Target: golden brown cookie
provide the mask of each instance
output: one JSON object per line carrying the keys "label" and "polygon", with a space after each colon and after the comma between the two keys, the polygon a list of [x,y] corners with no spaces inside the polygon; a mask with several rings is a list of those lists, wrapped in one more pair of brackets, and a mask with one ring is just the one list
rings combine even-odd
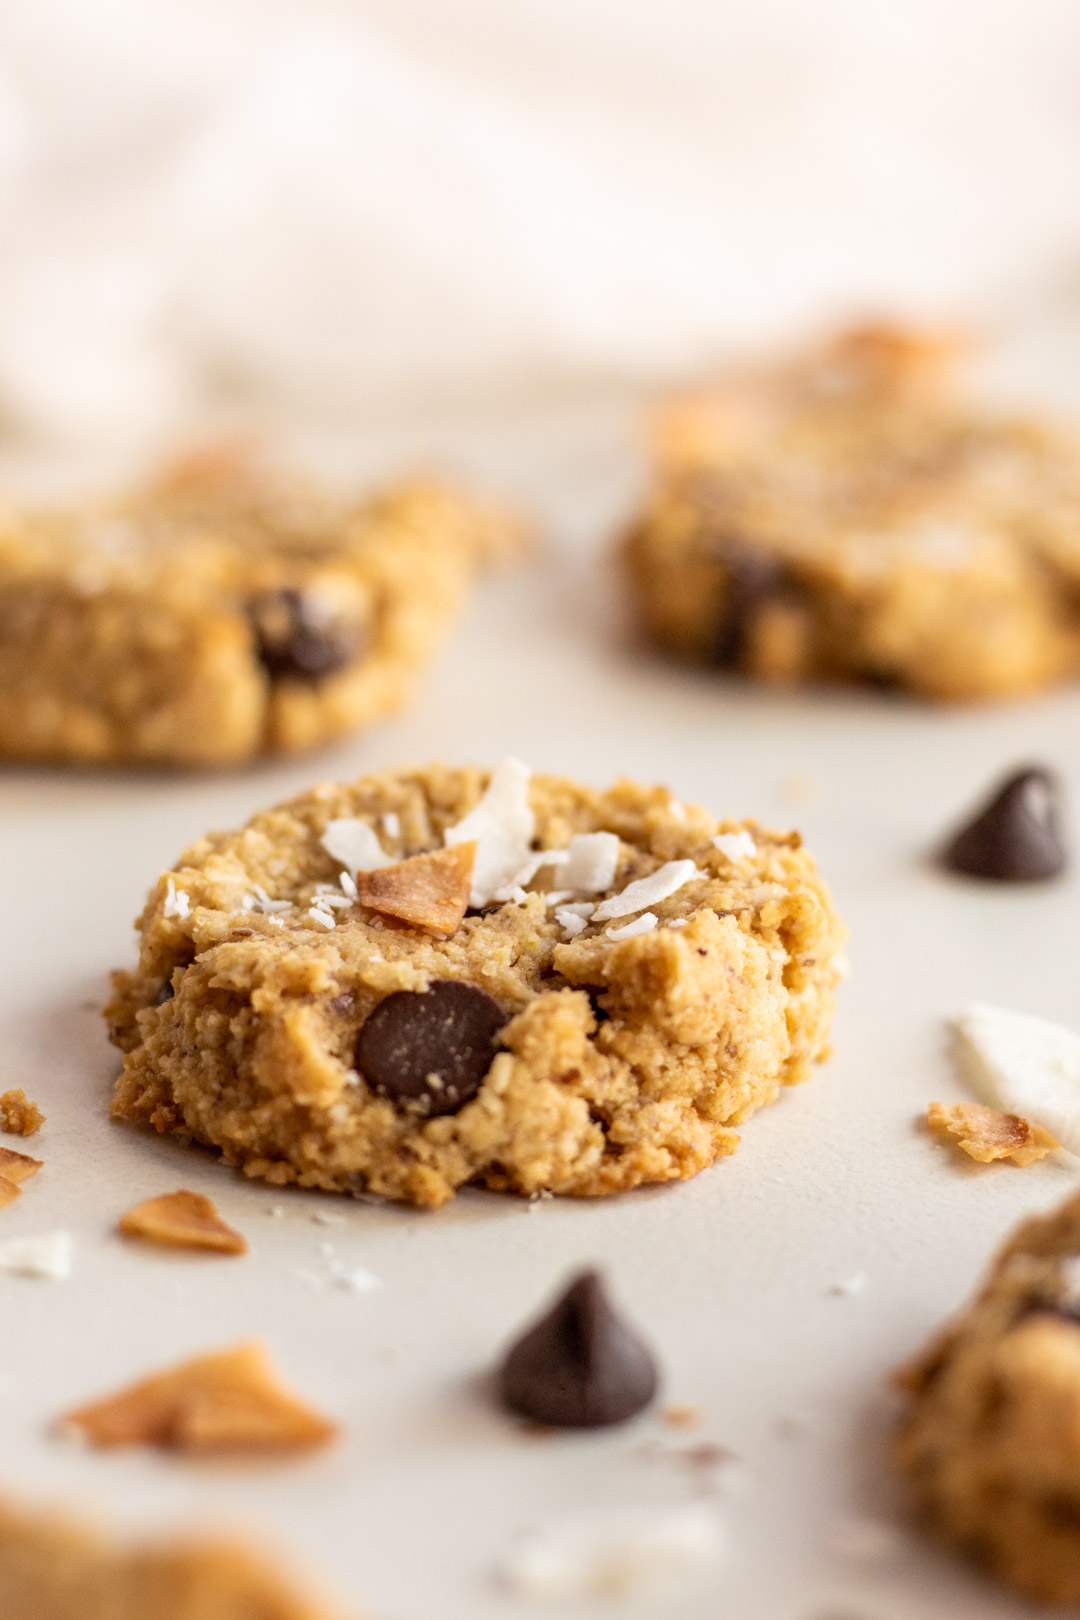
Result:
{"label": "golden brown cookie", "polygon": [[256,756],[308,750],[399,708],[453,619],[481,555],[499,544],[506,520],[444,489],[411,483],[361,505],[274,482],[208,478],[172,481],[107,509],[34,516],[7,515],[0,523],[0,758],[198,765],[235,765]]}
{"label": "golden brown cookie", "polygon": [[128,1547],[61,1513],[24,1509],[0,1497],[0,1615],[3,1620],[340,1620],[341,1611],[302,1588],[282,1572],[276,1559],[233,1540],[192,1537]]}
{"label": "golden brown cookie", "polygon": [[1072,677],[1080,667],[1080,443],[1074,431],[1041,421],[1004,415],[971,402],[955,384],[959,347],[935,335],[877,326],[853,331],[780,364],[737,373],[662,410],[657,427],[658,475],[652,495],[621,551],[639,625],[656,644],[683,657],[778,684],[843,679],[901,687],[935,700],[984,699],[1032,690]]}
{"label": "golden brown cookie", "polygon": [[[112,1112],[221,1148],[227,1161],[267,1180],[439,1205],[467,1182],[528,1195],[544,1190],[590,1197],[692,1175],[738,1145],[732,1129],[825,1056],[844,930],[799,836],[716,820],[703,809],[678,805],[666,790],[621,781],[604,793],[506,761],[495,772],[441,767],[373,775],[349,785],[327,784],[194,846],[155,885],[139,923],[141,954],[134,973],[118,973],[108,1015],[114,1040],[126,1053]],[[430,908],[432,853],[458,850],[463,860],[439,862],[438,907]]]}
{"label": "golden brown cookie", "polygon": [[1054,1213],[1026,1221],[1000,1253],[975,1301],[899,1376],[910,1399],[899,1436],[898,1460],[930,1522],[989,1566],[997,1576],[1039,1600],[1080,1605],[1080,1195],[1075,1195]]}

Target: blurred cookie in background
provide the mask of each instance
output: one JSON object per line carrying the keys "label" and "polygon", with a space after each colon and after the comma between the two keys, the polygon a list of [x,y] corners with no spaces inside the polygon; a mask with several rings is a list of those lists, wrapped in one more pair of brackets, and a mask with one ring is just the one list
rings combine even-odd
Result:
{"label": "blurred cookie in background", "polygon": [[513,543],[513,527],[506,515],[435,484],[405,482],[367,501],[342,499],[272,471],[227,448],[197,453],[170,467],[153,485],[114,502],[58,512],[7,512],[0,516],[0,757],[23,760],[210,766],[237,765],[264,754],[289,754],[318,746],[399,709],[452,622],[480,563]]}
{"label": "blurred cookie in background", "polygon": [[1070,427],[986,408],[961,386],[966,346],[957,334],[881,325],[851,329],[775,363],[734,371],[717,383],[662,405],[655,419],[656,484],[645,508],[620,551],[640,628],[659,647],[688,659],[778,685],[843,679],[899,688],[941,701],[989,699],[1032,691],[1072,678],[1080,668],[1080,437]]}

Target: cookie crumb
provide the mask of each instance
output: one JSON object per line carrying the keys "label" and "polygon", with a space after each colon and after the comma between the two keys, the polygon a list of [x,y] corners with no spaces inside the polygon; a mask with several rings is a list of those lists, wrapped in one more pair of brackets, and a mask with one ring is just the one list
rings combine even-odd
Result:
{"label": "cookie crumb", "polygon": [[115,1394],[67,1413],[60,1422],[91,1444],[102,1447],[144,1445],[196,1453],[285,1451],[304,1450],[325,1444],[337,1434],[337,1427],[297,1398],[281,1384],[266,1349],[256,1340],[195,1358],[140,1381]]}
{"label": "cookie crumb", "polygon": [[152,1198],[141,1203],[124,1214],[118,1224],[121,1235],[165,1246],[190,1248],[240,1255],[248,1253],[248,1243],[242,1235],[223,1221],[212,1201],[202,1195],[185,1190]]}
{"label": "cookie crumb", "polygon": [[1003,1112],[975,1103],[944,1104],[932,1101],[927,1111],[927,1122],[931,1130],[944,1141],[961,1150],[971,1158],[983,1164],[1008,1158],[1022,1168],[1059,1148],[1060,1144],[1049,1133],[1016,1114]]}
{"label": "cookie crumb", "polygon": [[36,1134],[46,1121],[46,1117],[34,1102],[29,1100],[21,1089],[14,1089],[0,1094],[0,1129],[10,1134],[29,1136]]}

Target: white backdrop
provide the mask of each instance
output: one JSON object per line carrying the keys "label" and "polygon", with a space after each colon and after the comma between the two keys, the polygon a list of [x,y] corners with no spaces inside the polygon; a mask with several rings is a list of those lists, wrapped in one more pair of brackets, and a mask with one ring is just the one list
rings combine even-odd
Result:
{"label": "white backdrop", "polygon": [[632,0],[0,0],[0,418],[41,440],[77,442],[159,432],[225,395],[343,418],[454,402],[528,399],[692,372],[731,344],[846,308],[983,309],[1067,270],[1080,253],[1080,7],[1070,0]]}

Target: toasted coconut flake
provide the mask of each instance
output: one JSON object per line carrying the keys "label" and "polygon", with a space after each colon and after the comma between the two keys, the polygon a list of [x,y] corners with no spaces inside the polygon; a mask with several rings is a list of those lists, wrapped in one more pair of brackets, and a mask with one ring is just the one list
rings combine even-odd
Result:
{"label": "toasted coconut flake", "polygon": [[242,1235],[223,1221],[212,1201],[204,1196],[187,1190],[179,1191],[146,1200],[125,1213],[118,1223],[122,1235],[162,1245],[207,1250],[232,1254],[248,1253],[248,1243]]}
{"label": "toasted coconut flake", "polygon": [[34,1102],[28,1100],[24,1092],[20,1089],[7,1091],[0,1095],[0,1128],[11,1134],[29,1136],[35,1134],[46,1121],[46,1117]]}
{"label": "toasted coconut flake", "polygon": [[1026,1166],[1058,1148],[1060,1144],[1047,1132],[1018,1115],[999,1111],[980,1104],[964,1103],[948,1105],[933,1101],[928,1108],[928,1125],[945,1140],[953,1139],[956,1146],[980,1164],[1010,1158],[1019,1166]]}
{"label": "toasted coconut flake", "polygon": [[390,866],[357,874],[358,899],[366,906],[438,935],[449,936],[459,927],[469,903],[477,845],[475,840],[416,856]]}
{"label": "toasted coconut flake", "polygon": [[0,1177],[17,1185],[30,1178],[42,1168],[43,1162],[26,1155],[0,1147]]}
{"label": "toasted coconut flake", "polygon": [[338,1429],[283,1387],[263,1345],[251,1341],[198,1357],[135,1384],[117,1394],[67,1413],[62,1422],[92,1444],[102,1447],[144,1445],[201,1453],[305,1450],[329,1442]]}

